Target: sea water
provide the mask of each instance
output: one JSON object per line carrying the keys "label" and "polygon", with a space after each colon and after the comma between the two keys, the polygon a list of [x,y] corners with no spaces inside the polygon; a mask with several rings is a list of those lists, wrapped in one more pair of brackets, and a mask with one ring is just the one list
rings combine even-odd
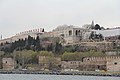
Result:
{"label": "sea water", "polygon": [[34,74],[0,74],[0,80],[120,80],[120,77],[114,77],[104,76],[106,77],[102,76],[88,76],[74,75],[48,75]]}

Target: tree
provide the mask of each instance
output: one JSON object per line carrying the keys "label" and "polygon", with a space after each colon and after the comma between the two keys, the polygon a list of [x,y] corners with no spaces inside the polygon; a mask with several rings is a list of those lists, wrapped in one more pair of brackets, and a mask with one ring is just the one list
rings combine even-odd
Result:
{"label": "tree", "polygon": [[102,34],[99,34],[99,37],[100,41],[104,40],[104,38]]}
{"label": "tree", "polygon": [[64,48],[64,52],[79,52],[80,50],[79,51],[80,47],[79,45],[71,45],[67,46],[64,46],[63,50]]}
{"label": "tree", "polygon": [[118,37],[118,40],[120,40],[120,34]]}
{"label": "tree", "polygon": [[38,54],[40,56],[48,56],[53,57],[55,55],[53,53],[46,51],[39,51]]}
{"label": "tree", "polygon": [[102,56],[107,56],[101,52],[96,52],[98,51],[90,50],[92,51],[82,52],[67,52],[63,53],[62,58],[62,60],[69,60],[76,61],[81,60],[85,57],[91,57],[95,56],[93,57]]}
{"label": "tree", "polygon": [[14,51],[13,53],[13,57],[17,62],[18,66],[22,66],[22,68],[26,68],[27,66],[27,64],[31,64],[32,63],[32,59],[33,57],[34,51],[30,50],[23,50],[21,51]]}
{"label": "tree", "polygon": [[36,42],[35,48],[36,46],[35,50],[37,51],[40,51],[41,49],[40,40],[39,36],[37,36],[36,41]]}
{"label": "tree", "polygon": [[69,61],[69,60],[74,61],[81,60],[82,58],[81,53],[75,52],[64,52],[62,56],[62,60]]}
{"label": "tree", "polygon": [[101,27],[101,30],[105,30],[105,28],[103,27]]}
{"label": "tree", "polygon": [[63,52],[61,43],[57,42],[56,42],[55,46],[54,51],[56,54],[61,54]]}
{"label": "tree", "polygon": [[0,51],[0,56],[4,55],[6,53],[4,51]]}
{"label": "tree", "polygon": [[89,39],[90,39],[94,40],[95,36],[94,32],[92,31],[89,37]]}
{"label": "tree", "polygon": [[47,46],[47,51],[52,51],[53,49],[53,45],[51,44]]}
{"label": "tree", "polygon": [[84,52],[83,56],[81,57],[92,57],[103,56],[107,56],[101,52],[93,51],[95,50],[91,50],[87,52]]}
{"label": "tree", "polygon": [[101,29],[100,25],[96,24],[94,28],[96,30],[101,30]]}
{"label": "tree", "polygon": [[103,35],[99,33],[100,34],[97,34],[93,32],[92,31],[89,37],[89,39],[102,41],[104,37],[103,36]]}

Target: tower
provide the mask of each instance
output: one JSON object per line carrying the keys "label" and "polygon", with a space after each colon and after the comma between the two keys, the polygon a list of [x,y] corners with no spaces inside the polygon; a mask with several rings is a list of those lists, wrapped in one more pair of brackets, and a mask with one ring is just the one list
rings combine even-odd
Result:
{"label": "tower", "polygon": [[0,38],[1,38],[2,41],[2,34]]}
{"label": "tower", "polygon": [[91,29],[95,28],[94,27],[94,21],[92,19]]}

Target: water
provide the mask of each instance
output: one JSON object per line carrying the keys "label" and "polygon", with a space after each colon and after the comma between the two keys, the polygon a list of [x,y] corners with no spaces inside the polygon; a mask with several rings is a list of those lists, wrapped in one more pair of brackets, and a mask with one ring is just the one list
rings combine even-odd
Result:
{"label": "water", "polygon": [[73,75],[46,75],[36,74],[38,75],[34,74],[0,74],[0,80],[120,80],[120,77],[109,77],[95,76],[87,76]]}

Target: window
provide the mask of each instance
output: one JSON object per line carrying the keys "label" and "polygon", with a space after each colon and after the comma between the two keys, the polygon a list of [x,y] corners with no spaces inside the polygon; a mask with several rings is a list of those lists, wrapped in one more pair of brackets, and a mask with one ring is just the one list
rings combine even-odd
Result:
{"label": "window", "polygon": [[76,30],[75,34],[78,35],[78,31]]}
{"label": "window", "polygon": [[4,62],[7,63],[7,62],[8,61]]}
{"label": "window", "polygon": [[71,36],[72,35],[72,31],[70,30],[69,32],[69,36]]}
{"label": "window", "polygon": [[76,64],[76,62],[73,63]]}
{"label": "window", "polygon": [[98,69],[100,69],[100,66],[98,64]]}
{"label": "window", "polygon": [[113,63],[116,65],[117,65],[117,62]]}

